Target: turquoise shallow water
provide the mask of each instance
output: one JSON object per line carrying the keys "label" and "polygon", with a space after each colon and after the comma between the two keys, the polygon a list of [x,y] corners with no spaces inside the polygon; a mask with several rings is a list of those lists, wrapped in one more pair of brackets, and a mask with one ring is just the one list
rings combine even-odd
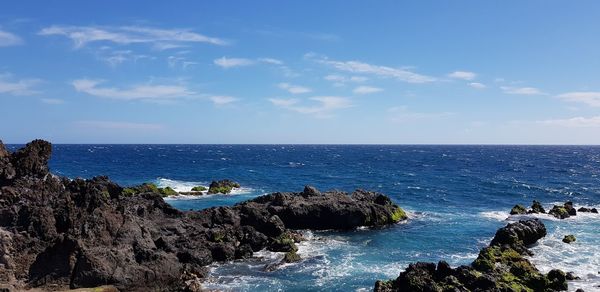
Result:
{"label": "turquoise shallow water", "polygon": [[[361,188],[385,193],[409,212],[410,220],[406,223],[377,230],[359,230],[348,232],[306,232],[310,240],[300,245],[303,262],[286,266],[274,272],[264,272],[264,266],[282,255],[261,251],[254,260],[214,265],[206,287],[228,290],[311,290],[336,291],[371,290],[375,280],[395,277],[410,262],[447,260],[451,265],[467,264],[475,258],[479,249],[488,243],[496,229],[519,217],[508,217],[508,211],[516,203],[529,205],[534,198],[540,201],[549,209],[552,204],[572,200],[577,205],[600,206],[600,147],[574,146],[431,146],[253,145],[55,145],[51,166],[54,172],[71,177],[105,174],[121,184],[128,185],[151,181],[180,190],[189,190],[193,185],[207,184],[214,179],[229,178],[240,182],[243,188],[230,196],[214,195],[197,199],[183,198],[167,200],[174,206],[184,210],[231,204],[272,191],[301,191],[304,185],[311,184],[322,190],[337,189],[348,191]],[[560,221],[541,215],[550,233],[533,248],[535,254],[531,259],[545,272],[553,267],[576,272],[583,280],[571,283],[571,288],[582,287],[587,291],[599,290],[600,251],[599,216],[582,215]],[[559,241],[567,233],[575,234],[579,240],[571,246]]]}

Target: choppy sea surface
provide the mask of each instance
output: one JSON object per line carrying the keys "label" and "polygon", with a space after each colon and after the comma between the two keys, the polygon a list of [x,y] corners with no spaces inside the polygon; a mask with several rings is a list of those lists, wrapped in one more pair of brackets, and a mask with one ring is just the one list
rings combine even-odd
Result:
{"label": "choppy sea surface", "polygon": [[[228,205],[270,192],[281,191],[301,191],[307,183],[322,190],[335,189],[349,191],[359,188],[385,193],[410,214],[408,222],[377,230],[360,229],[348,232],[305,232],[310,241],[301,243],[299,253],[305,259],[272,272],[264,271],[265,265],[280,258],[280,254],[260,251],[254,259],[211,265],[211,277],[204,286],[229,291],[370,291],[377,279],[395,278],[410,262],[447,260],[453,266],[469,263],[476,258],[479,249],[487,244],[498,228],[523,217],[507,215],[516,202],[529,206],[534,199],[541,201],[547,210],[555,203],[573,201],[577,207],[582,205],[600,208],[600,146],[503,146],[351,145],[55,145],[50,166],[54,173],[70,177],[90,177],[103,174],[124,185],[152,182],[184,192],[197,185],[208,185],[211,180],[227,178],[240,182],[243,187],[232,195],[213,195],[196,198],[184,197],[167,200],[181,210],[200,209],[221,205]],[[554,267],[572,271],[583,279],[570,282],[570,290],[600,291],[600,215],[580,214],[565,220],[556,220],[545,215],[539,215],[548,228],[548,236],[531,249],[536,253],[531,260],[545,273]],[[561,242],[565,234],[574,234],[578,241],[569,245]],[[9,145],[13,150],[21,145]]]}

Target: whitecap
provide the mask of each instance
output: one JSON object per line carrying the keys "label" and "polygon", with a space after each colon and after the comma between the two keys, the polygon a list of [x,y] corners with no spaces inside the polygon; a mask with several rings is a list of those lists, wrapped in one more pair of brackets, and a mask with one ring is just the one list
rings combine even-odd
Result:
{"label": "whitecap", "polygon": [[166,178],[158,178],[156,181],[157,186],[162,188],[166,187],[170,187],[174,190],[178,192],[187,192],[191,191],[192,188],[198,186],[206,186],[207,184],[206,182],[184,181],[175,180]]}
{"label": "whitecap", "polygon": [[[581,216],[579,214],[569,221],[564,220],[554,223],[556,225],[553,231],[531,248],[531,251],[535,254],[531,258],[532,263],[545,274],[552,269],[560,269],[566,272],[572,272],[582,280],[569,281],[569,290],[574,291],[580,288],[586,291],[597,291],[600,280],[600,274],[598,274],[600,247],[600,239],[597,232],[597,227],[600,222],[600,217],[588,215]],[[577,240],[570,244],[562,243],[563,236],[571,234],[576,236]]]}

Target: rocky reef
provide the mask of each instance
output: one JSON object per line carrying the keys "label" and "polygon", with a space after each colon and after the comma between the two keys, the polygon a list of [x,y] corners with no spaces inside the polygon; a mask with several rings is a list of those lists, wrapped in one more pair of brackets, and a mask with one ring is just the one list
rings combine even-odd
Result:
{"label": "rocky reef", "polygon": [[49,173],[48,164],[52,149],[50,142],[35,140],[11,154],[0,141],[0,281],[9,291],[34,288],[53,290],[110,285],[118,289],[128,291],[199,291],[206,272],[205,266],[213,262],[247,258],[255,252],[265,248],[286,253],[284,261],[299,261],[295,243],[302,239],[294,229],[351,229],[360,226],[382,226],[405,220],[407,215],[385,195],[359,190],[349,194],[335,191],[322,193],[309,186],[299,193],[276,193],[259,197],[230,207],[218,207],[197,211],[182,212],[170,206],[162,198],[168,190],[157,190],[153,185],[127,190],[101,176],[90,179],[69,179]]}
{"label": "rocky reef", "polygon": [[[593,213],[597,214],[598,212],[597,208],[581,207],[578,209],[575,208],[573,202],[569,201],[561,205],[554,205],[552,209],[548,211],[547,215],[548,214],[555,217],[559,219],[565,219],[577,215],[577,212],[588,213]],[[510,211],[510,215],[533,214],[539,214],[537,213],[545,214],[546,212],[539,201],[534,200],[531,209],[527,210],[523,205],[518,204],[513,207]]]}
{"label": "rocky reef", "polygon": [[208,194],[227,194],[231,193],[232,190],[236,188],[240,188],[240,184],[236,182],[226,179],[218,181],[212,181],[208,189]]}
{"label": "rocky reef", "polygon": [[498,230],[488,247],[482,249],[477,258],[471,265],[452,268],[444,261],[440,261],[438,264],[421,262],[410,264],[406,270],[400,274],[397,279],[385,281],[377,281],[374,290],[378,292],[391,291],[437,291],[441,292],[460,291],[560,291],[567,290],[567,275],[559,270],[552,270],[547,274],[543,274],[524,257],[531,254],[526,246],[533,244],[546,235],[546,229],[543,223],[537,219],[531,219],[512,223]]}

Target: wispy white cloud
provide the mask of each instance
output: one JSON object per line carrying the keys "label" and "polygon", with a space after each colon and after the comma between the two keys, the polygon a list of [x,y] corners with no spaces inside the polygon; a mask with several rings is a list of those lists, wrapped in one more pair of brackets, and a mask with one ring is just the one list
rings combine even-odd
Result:
{"label": "wispy white cloud", "polygon": [[294,85],[287,83],[279,83],[278,86],[279,88],[287,91],[290,93],[295,94],[299,94],[308,93],[312,91],[310,88],[296,85]]}
{"label": "wispy white cloud", "polygon": [[351,77],[335,74],[329,74],[331,75],[326,75],[324,78],[325,80],[333,82],[333,85],[337,87],[345,86],[348,83],[359,83],[364,82],[368,80],[368,78],[363,76],[349,76]]}
{"label": "wispy white cloud", "polygon": [[401,122],[403,123],[408,122],[425,121],[436,120],[450,117],[455,115],[455,113],[451,112],[428,113],[422,112],[415,112],[411,111],[405,106],[398,106],[396,107],[392,107],[387,110],[390,114],[390,120],[393,122]]}
{"label": "wispy white cloud", "polygon": [[22,39],[18,36],[12,33],[2,30],[0,30],[0,47],[4,47],[11,46],[19,45],[23,43]]}
{"label": "wispy white cloud", "polygon": [[240,67],[253,65],[261,63],[266,64],[272,65],[276,65],[284,69],[290,70],[285,66],[283,61],[277,59],[271,58],[259,58],[255,59],[241,58],[232,58],[222,57],[217,59],[212,62],[217,65],[221,67],[226,69],[236,67]]}
{"label": "wispy white cloud", "polygon": [[75,125],[82,128],[90,129],[119,130],[124,130],[147,131],[151,131],[162,130],[166,128],[163,124],[143,123],[124,122],[112,121],[76,121]]}
{"label": "wispy white cloud", "polygon": [[586,104],[590,106],[596,107],[600,107],[600,92],[588,91],[590,92],[570,92],[558,95],[557,97],[565,101],[581,103]]}
{"label": "wispy white cloud", "polygon": [[110,66],[115,67],[125,62],[129,61],[136,62],[141,59],[154,59],[154,57],[148,55],[142,54],[138,54],[131,50],[114,50],[109,47],[102,47],[98,50],[97,55],[98,59],[102,60],[109,64]]}
{"label": "wispy white cloud", "polygon": [[22,96],[20,95],[32,95],[38,93],[38,91],[34,89],[35,86],[42,82],[40,79],[17,79],[13,77],[11,73],[0,73],[0,93],[5,94]]}
{"label": "wispy white cloud", "polygon": [[532,87],[519,87],[501,86],[500,88],[505,92],[503,93],[518,95],[542,95],[544,94],[540,89]]}
{"label": "wispy white cloud", "polygon": [[170,68],[180,67],[184,69],[186,69],[189,67],[194,66],[199,64],[198,62],[190,61],[188,61],[186,57],[183,57],[179,55],[180,56],[171,56],[167,57],[167,62]]}
{"label": "wispy white cloud", "polygon": [[485,89],[486,87],[486,85],[478,82],[471,82],[473,83],[469,83],[469,86],[473,88],[480,89]]}
{"label": "wispy white cloud", "polygon": [[456,79],[460,79],[470,81],[475,79],[477,75],[476,73],[467,71],[455,71],[449,74],[448,73],[448,77]]}
{"label": "wispy white cloud", "polygon": [[259,58],[258,61],[259,62],[270,64],[277,65],[282,65],[285,63],[282,61],[277,59],[271,58]]}
{"label": "wispy white cloud", "polygon": [[[424,83],[436,81],[436,78],[416,73],[411,71],[407,68],[395,68],[386,66],[374,65],[358,61],[338,61],[329,59],[325,57],[322,57],[315,60],[318,62],[330,66],[338,70],[352,73],[367,74],[388,78],[393,78],[410,83]],[[305,58],[311,59],[315,58],[315,54],[310,53],[305,55]]]}
{"label": "wispy white cloud", "polygon": [[46,104],[57,105],[66,103],[65,102],[65,101],[61,99],[51,98],[41,98],[41,102],[42,102]]}
{"label": "wispy white cloud", "polygon": [[375,87],[367,86],[357,86],[353,91],[353,93],[358,94],[370,94],[379,92],[384,91],[382,90],[384,89]]}
{"label": "wispy white cloud", "polygon": [[255,64],[255,61],[250,59],[240,58],[231,58],[221,57],[223,58],[216,59],[212,62],[217,65],[221,67],[226,69],[230,68],[237,67],[247,66]]}
{"label": "wispy white cloud", "polygon": [[335,96],[317,96],[307,99],[311,101],[316,102],[316,104],[311,106],[301,105],[301,101],[298,99],[289,99],[273,98],[268,100],[274,105],[289,110],[303,114],[313,115],[319,117],[330,117],[333,111],[353,106],[348,98]]}
{"label": "wispy white cloud", "polygon": [[595,116],[590,118],[582,117],[576,117],[565,119],[553,119],[538,121],[536,122],[539,124],[554,126],[566,127],[581,128],[600,128],[600,116]]}
{"label": "wispy white cloud", "polygon": [[234,97],[228,96],[212,96],[208,98],[216,105],[219,106],[229,104],[237,101],[238,99]]}
{"label": "wispy white cloud", "polygon": [[90,43],[99,42],[110,42],[123,45],[141,43],[146,43],[154,45],[156,49],[167,49],[184,46],[184,44],[199,43],[207,43],[215,45],[225,45],[228,43],[221,39],[207,36],[185,29],[166,29],[150,27],[136,26],[124,26],[114,27],[108,26],[104,27],[100,26],[68,26],[54,25],[42,29],[39,34],[45,36],[57,35],[66,37],[72,40],[76,48],[80,48],[85,46]]}
{"label": "wispy white cloud", "polygon": [[104,87],[98,86],[105,81],[100,80],[84,79],[79,79],[72,82],[72,84],[76,91],[103,98],[107,98],[121,100],[133,100],[156,101],[164,101],[191,97],[195,95],[195,93],[183,85],[147,84],[135,85],[128,88]]}

